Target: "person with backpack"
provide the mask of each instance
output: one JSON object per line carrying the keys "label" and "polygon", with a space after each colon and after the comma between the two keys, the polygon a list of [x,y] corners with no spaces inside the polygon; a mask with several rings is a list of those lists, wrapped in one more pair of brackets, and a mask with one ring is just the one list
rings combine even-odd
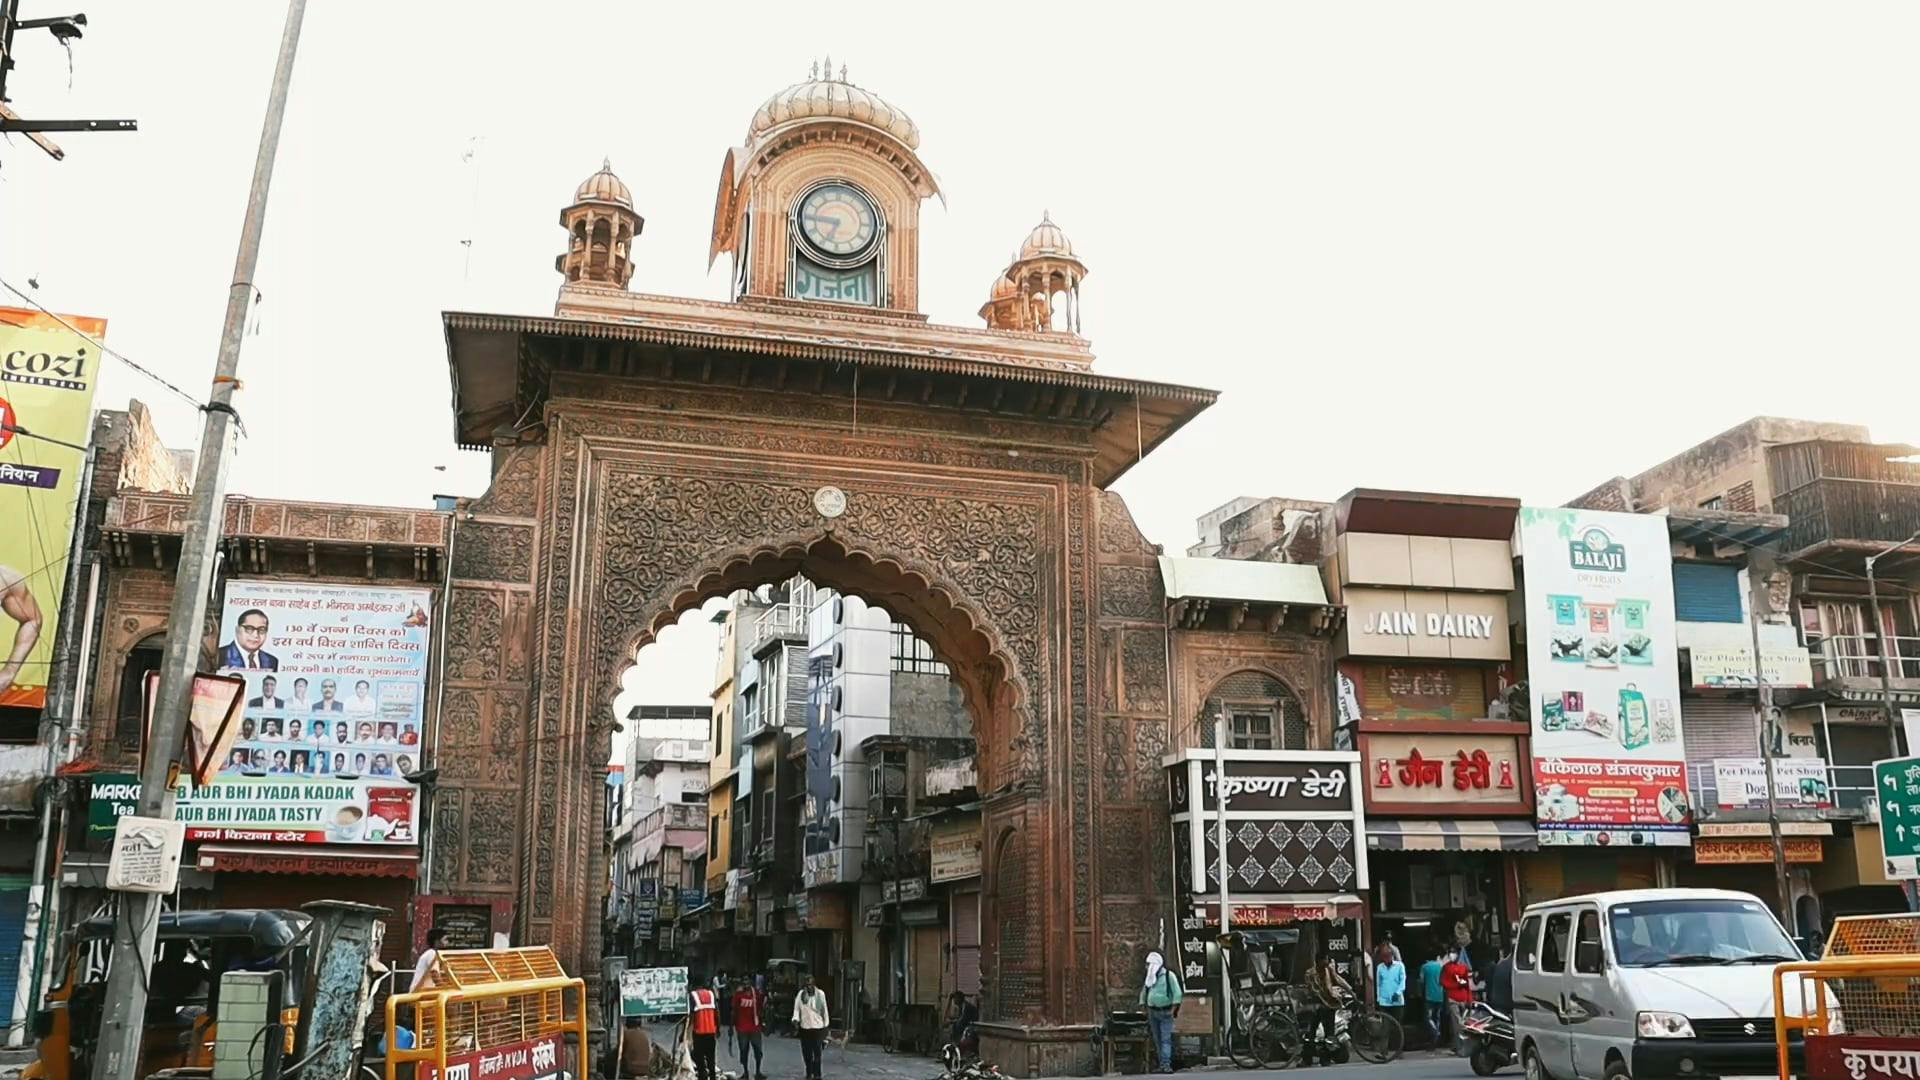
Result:
{"label": "person with backpack", "polygon": [[1147,1010],[1149,1031],[1160,1071],[1169,1073],[1173,1072],[1174,1022],[1177,1017],[1184,995],[1180,980],[1165,964],[1163,955],[1156,950],[1147,954],[1145,976],[1138,1000]]}

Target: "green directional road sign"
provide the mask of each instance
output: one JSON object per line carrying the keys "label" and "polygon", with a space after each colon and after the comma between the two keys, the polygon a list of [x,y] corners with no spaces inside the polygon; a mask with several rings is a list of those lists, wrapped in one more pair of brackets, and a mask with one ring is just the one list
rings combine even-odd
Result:
{"label": "green directional road sign", "polygon": [[1920,878],[1920,757],[1909,757],[1875,762],[1875,784],[1880,807],[1881,848],[1886,876],[1902,880]]}

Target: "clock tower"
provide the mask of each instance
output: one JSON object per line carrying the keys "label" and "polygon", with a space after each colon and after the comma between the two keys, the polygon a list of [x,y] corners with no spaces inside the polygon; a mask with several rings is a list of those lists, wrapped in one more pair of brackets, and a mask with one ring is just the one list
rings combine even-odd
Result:
{"label": "clock tower", "polygon": [[940,193],[935,178],[918,157],[919,129],[903,111],[847,80],[844,66],[836,75],[829,60],[825,68],[816,66],[808,79],[774,94],[755,112],[744,144],[729,150],[723,162],[713,221],[710,262],[725,252],[732,257],[733,299],[786,300],[906,314],[918,314],[918,218],[922,200]]}

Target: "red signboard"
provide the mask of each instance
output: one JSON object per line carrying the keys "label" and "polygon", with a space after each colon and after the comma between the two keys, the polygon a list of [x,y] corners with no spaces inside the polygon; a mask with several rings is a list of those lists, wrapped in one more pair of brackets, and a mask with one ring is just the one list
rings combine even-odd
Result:
{"label": "red signboard", "polygon": [[[481,1051],[447,1055],[444,1080],[551,1080],[560,1076],[564,1068],[563,1035],[555,1034]],[[441,1080],[435,1068],[428,1064],[421,1073],[425,1080]]]}
{"label": "red signboard", "polygon": [[1580,832],[1594,832],[1596,843],[1618,842],[1615,832],[1641,832],[1644,842],[1656,845],[1685,845],[1690,841],[1687,826],[1691,813],[1686,790],[1684,761],[1555,758],[1543,757],[1535,759],[1535,783],[1540,823],[1570,831],[1555,837],[1554,843],[1580,843]]}
{"label": "red signboard", "polygon": [[1842,1035],[1809,1035],[1805,1041],[1805,1076],[1811,1080],[1913,1080],[1920,1075],[1920,1038],[1888,1038]]}

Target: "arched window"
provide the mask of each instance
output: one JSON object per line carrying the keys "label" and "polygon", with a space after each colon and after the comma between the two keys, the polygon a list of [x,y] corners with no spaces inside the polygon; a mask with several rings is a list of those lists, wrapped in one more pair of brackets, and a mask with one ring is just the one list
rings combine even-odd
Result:
{"label": "arched window", "polygon": [[115,740],[122,748],[135,749],[140,745],[144,724],[144,683],[149,673],[160,669],[166,644],[165,633],[157,633],[140,640],[129,650],[121,675],[115,715]]}
{"label": "arched window", "polygon": [[1301,700],[1285,683],[1262,671],[1240,671],[1224,677],[1213,687],[1194,719],[1198,746],[1212,748],[1220,719],[1224,715],[1228,732],[1227,746],[1232,749],[1287,750],[1311,749],[1311,726]]}

